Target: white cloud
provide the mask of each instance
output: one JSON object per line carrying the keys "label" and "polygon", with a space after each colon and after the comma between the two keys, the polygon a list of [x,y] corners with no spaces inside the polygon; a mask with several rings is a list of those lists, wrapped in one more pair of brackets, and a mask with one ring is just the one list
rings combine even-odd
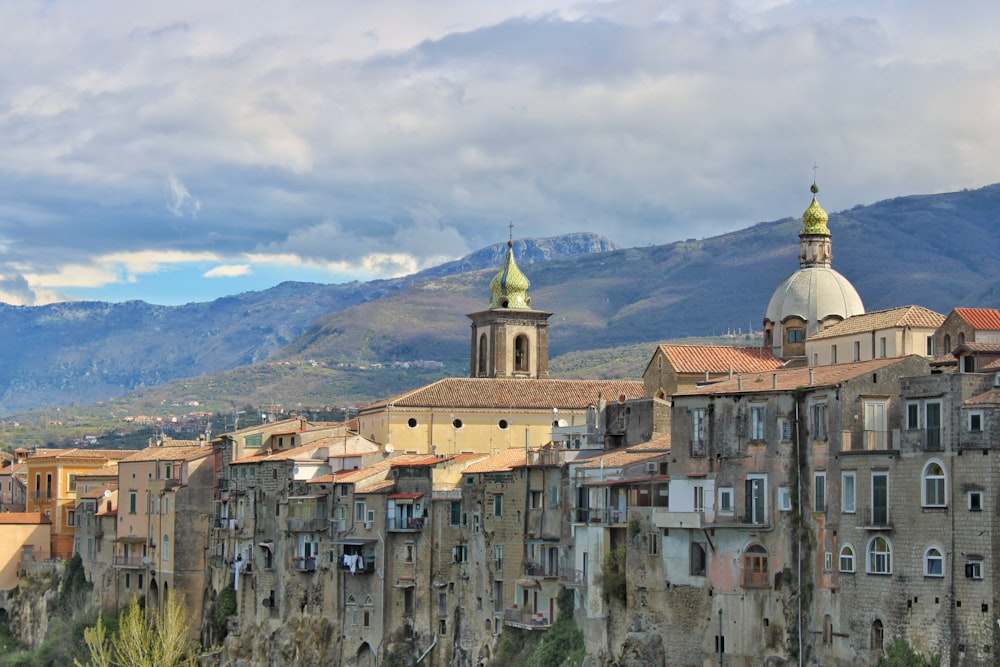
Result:
{"label": "white cloud", "polygon": [[250,266],[245,264],[238,265],[224,265],[215,267],[203,274],[204,278],[230,278],[250,275],[252,271]]}
{"label": "white cloud", "polygon": [[181,181],[175,175],[169,175],[167,179],[167,191],[168,197],[167,208],[174,216],[179,217],[189,215],[196,218],[201,206],[199,201],[193,197]]}

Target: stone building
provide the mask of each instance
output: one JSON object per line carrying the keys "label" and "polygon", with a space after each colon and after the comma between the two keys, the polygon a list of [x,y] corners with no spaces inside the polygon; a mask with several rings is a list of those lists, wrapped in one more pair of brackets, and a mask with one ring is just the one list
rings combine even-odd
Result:
{"label": "stone building", "polygon": [[900,357],[913,354],[934,357],[933,340],[936,332],[945,320],[945,316],[920,306],[911,305],[855,315],[828,327],[806,339],[806,357],[811,366],[862,361],[879,358]]}
{"label": "stone building", "polygon": [[659,344],[643,373],[644,392],[647,397],[666,399],[676,393],[692,389],[698,386],[728,378],[735,373],[774,370],[783,366],[785,361],[779,358],[768,348],[669,344]]}

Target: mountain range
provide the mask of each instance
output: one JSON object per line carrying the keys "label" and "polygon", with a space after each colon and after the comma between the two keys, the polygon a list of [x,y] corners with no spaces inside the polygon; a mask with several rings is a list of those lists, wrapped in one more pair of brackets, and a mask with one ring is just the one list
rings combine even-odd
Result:
{"label": "mountain range", "polygon": [[[353,368],[416,361],[441,362],[437,370],[398,371],[389,385],[367,379],[368,387],[327,385],[328,402],[374,398],[435,376],[467,373],[470,322],[464,315],[488,306],[489,284],[507,249],[502,243],[417,274],[398,279],[333,285],[285,282],[271,289],[181,306],[157,306],[137,301],[121,303],[73,302],[31,307],[0,305],[0,414],[49,405],[93,403],[176,379],[218,374],[249,366],[260,383],[271,381],[262,369],[299,364]],[[789,217],[710,238],[623,249],[596,233],[515,241],[514,254],[531,281],[532,307],[551,312],[550,345],[552,357],[679,338],[759,329],[771,293],[783,278],[797,269],[799,219]],[[996,306],[1000,300],[1000,236],[997,232],[1000,184],[952,193],[901,197],[830,214],[834,267],[854,283],[868,311],[913,303],[947,314],[955,306]],[[257,387],[245,386],[247,396]]]}

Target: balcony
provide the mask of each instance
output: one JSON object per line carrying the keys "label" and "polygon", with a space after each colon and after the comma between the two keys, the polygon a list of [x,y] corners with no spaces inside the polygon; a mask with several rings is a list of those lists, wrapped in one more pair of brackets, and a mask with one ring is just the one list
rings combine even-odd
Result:
{"label": "balcony", "polygon": [[411,517],[391,516],[387,518],[387,532],[418,532],[422,531],[424,527],[425,519],[421,517]]}
{"label": "balcony", "polygon": [[765,570],[761,570],[750,567],[745,567],[743,571],[742,582],[743,587],[748,588],[770,588],[771,585],[769,573]]}
{"label": "balcony", "polygon": [[544,613],[540,612],[523,611],[516,609],[506,609],[504,613],[504,619],[505,625],[522,629],[531,630],[547,630],[551,625],[551,620]]}
{"label": "balcony", "polygon": [[651,515],[651,519],[652,525],[659,529],[681,528],[702,529],[705,524],[704,512],[692,511],[685,512],[681,511],[673,512],[665,508],[653,508]]}
{"label": "balcony", "polygon": [[53,495],[52,490],[40,491],[42,490],[36,490],[31,493],[31,500],[48,500],[52,499]]}
{"label": "balcony", "polygon": [[587,576],[585,571],[573,569],[567,570],[563,569],[563,573],[560,577],[560,581],[565,587],[576,588],[587,588]]}
{"label": "balcony", "polygon": [[341,557],[338,562],[338,570],[356,575],[374,574],[376,567],[375,556],[362,556],[362,565],[360,568],[355,560],[353,571],[351,566],[345,558]]}
{"label": "balcony", "polygon": [[575,522],[579,523],[599,525],[616,524],[624,524],[627,519],[627,511],[613,509],[591,508],[579,508],[575,510]]}
{"label": "balcony", "polygon": [[317,559],[314,557],[296,557],[292,559],[292,569],[304,572],[315,572],[317,569]]}
{"label": "balcony", "polygon": [[889,530],[893,528],[887,506],[873,507],[859,508],[857,514],[858,527],[867,530]]}
{"label": "balcony", "polygon": [[310,518],[288,517],[288,530],[291,532],[319,532],[326,531],[329,525],[328,521],[324,518]]}
{"label": "balcony", "polygon": [[528,576],[543,578],[559,578],[559,569],[557,564],[553,563],[546,566],[546,564],[541,562],[530,560],[525,560],[525,571]]}
{"label": "balcony", "polygon": [[117,555],[114,556],[113,565],[117,567],[132,568],[142,568],[147,564],[148,558],[140,556],[125,556]]}

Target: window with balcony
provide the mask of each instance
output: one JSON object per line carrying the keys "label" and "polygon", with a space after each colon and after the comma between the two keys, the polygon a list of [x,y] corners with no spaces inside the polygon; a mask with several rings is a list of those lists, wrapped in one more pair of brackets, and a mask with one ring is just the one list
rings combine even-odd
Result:
{"label": "window with balcony", "polygon": [[745,482],[745,506],[744,523],[761,525],[767,523],[767,512],[766,499],[767,495],[766,484],[767,480],[765,475],[750,475]]}
{"label": "window with balcony", "polygon": [[887,403],[883,400],[867,400],[864,404],[865,449],[870,450],[888,450]]}
{"label": "window with balcony", "polygon": [[942,438],[941,403],[937,401],[930,401],[925,404],[924,418],[925,436],[925,448],[930,451],[938,451],[942,449]]}
{"label": "window with balcony", "polygon": [[917,402],[908,402],[906,405],[906,430],[916,430],[920,428],[919,413],[920,415],[920,404]]}

